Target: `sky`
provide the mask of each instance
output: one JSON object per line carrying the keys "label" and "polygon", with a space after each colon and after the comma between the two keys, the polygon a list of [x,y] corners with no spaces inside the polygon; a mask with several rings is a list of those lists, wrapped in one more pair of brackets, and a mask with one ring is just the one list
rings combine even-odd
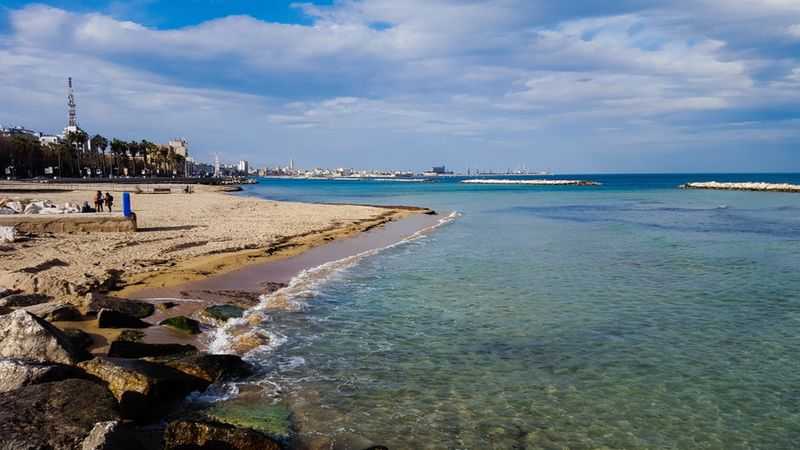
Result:
{"label": "sky", "polygon": [[526,168],[563,173],[664,172],[800,172],[800,0],[574,0],[340,0],[309,2],[240,0],[28,1],[0,0],[0,124],[58,134],[66,124],[66,77],[73,77],[79,125],[91,134],[165,143],[172,138],[185,137],[194,158],[211,162],[216,152],[225,164],[245,159],[253,166],[286,166],[292,157],[298,167],[346,167],[421,171],[442,163],[454,171]]}

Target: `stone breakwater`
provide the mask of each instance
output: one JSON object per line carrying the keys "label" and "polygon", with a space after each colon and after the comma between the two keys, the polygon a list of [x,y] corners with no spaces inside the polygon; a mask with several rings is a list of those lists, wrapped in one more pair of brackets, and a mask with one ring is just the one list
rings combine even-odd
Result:
{"label": "stone breakwater", "polygon": [[602,183],[586,180],[523,180],[501,179],[470,179],[461,181],[460,183],[469,184],[507,185],[525,185],[548,186],[574,185],[579,186],[600,186]]}
{"label": "stone breakwater", "polygon": [[741,183],[708,181],[709,182],[692,182],[678,186],[683,189],[705,189],[728,190],[760,191],[783,192],[787,192],[800,193],[800,185],[795,184],[781,183],[749,182],[739,182]]}

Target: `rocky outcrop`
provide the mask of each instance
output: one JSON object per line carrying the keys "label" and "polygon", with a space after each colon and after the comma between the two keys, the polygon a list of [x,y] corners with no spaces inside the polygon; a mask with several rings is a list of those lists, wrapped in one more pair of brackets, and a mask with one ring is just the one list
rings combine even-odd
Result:
{"label": "rocky outcrop", "polygon": [[202,316],[221,322],[225,322],[232,318],[239,318],[243,317],[245,309],[234,305],[212,305],[204,308],[201,312]]}
{"label": "rocky outcrop", "polygon": [[108,352],[109,357],[133,358],[152,357],[158,357],[176,355],[187,355],[196,354],[198,350],[195,346],[186,344],[175,344],[171,343],[163,344],[151,344],[126,340],[117,340],[112,342]]}
{"label": "rocky outcrop", "polygon": [[13,294],[0,299],[0,306],[17,307],[25,307],[48,302],[52,300],[52,297],[39,293],[21,293],[17,294]]}
{"label": "rocky outcrop", "polygon": [[80,449],[83,442],[97,422],[119,420],[119,415],[116,402],[111,394],[105,387],[87,380],[76,379],[39,384],[0,394],[0,449]]}
{"label": "rocky outcrop", "polygon": [[152,325],[137,318],[115,310],[102,308],[97,314],[98,326],[100,328],[146,328]]}
{"label": "rocky outcrop", "polygon": [[100,357],[78,364],[88,374],[104,381],[119,403],[123,417],[145,422],[157,420],[173,402],[182,400],[187,394],[195,390],[202,390],[209,386],[207,382],[166,366],[146,361],[104,357]]}
{"label": "rocky outcrop", "polygon": [[147,361],[159,363],[180,371],[194,377],[204,380],[210,383],[233,376],[244,376],[248,371],[249,367],[238,355],[222,354],[207,354],[203,353],[184,357],[158,358],[146,358]]}
{"label": "rocky outcrop", "polygon": [[209,421],[198,421],[181,420],[171,422],[166,428],[164,438],[165,450],[192,449],[209,449],[264,450],[278,450],[282,447],[278,442],[260,433],[248,428],[239,428],[230,425]]}
{"label": "rocky outcrop", "polygon": [[89,358],[85,351],[76,348],[65,334],[47,322],[24,310],[18,310],[0,317],[0,357],[13,357],[47,361],[66,364],[74,364],[81,360]]}
{"label": "rocky outcrop", "polygon": [[73,305],[68,303],[55,301],[57,302],[49,302],[23,308],[45,320],[52,322],[57,321],[77,321],[82,319],[82,313]]}
{"label": "rocky outcrop", "polygon": [[144,450],[145,446],[134,437],[129,428],[117,421],[108,421],[96,423],[87,437],[82,443],[81,450]]}
{"label": "rocky outcrop", "polygon": [[65,328],[61,330],[69,339],[75,348],[80,349],[85,349],[89,347],[93,342],[92,338],[89,334],[82,330],[77,328]]}
{"label": "rocky outcrop", "polygon": [[62,380],[75,377],[80,375],[80,371],[73,366],[61,364],[57,364],[18,358],[0,358],[0,392],[5,392],[21,388],[29,385]]}
{"label": "rocky outcrop", "polygon": [[175,316],[163,320],[158,324],[170,329],[187,334],[199,334],[201,331],[199,322],[184,316]]}
{"label": "rocky outcrop", "polygon": [[100,294],[93,293],[87,294],[84,303],[87,308],[87,314],[94,315],[99,313],[101,309],[109,309],[137,318],[144,318],[153,314],[155,310],[154,306],[149,303],[141,301],[114,297],[107,296]]}

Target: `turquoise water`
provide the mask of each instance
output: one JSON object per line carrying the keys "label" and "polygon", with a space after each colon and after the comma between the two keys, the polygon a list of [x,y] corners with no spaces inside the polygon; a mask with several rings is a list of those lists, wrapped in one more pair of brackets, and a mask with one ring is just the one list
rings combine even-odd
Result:
{"label": "turquoise water", "polygon": [[682,190],[674,187],[691,180],[800,182],[799,175],[632,175],[580,176],[604,183],[599,187],[468,186],[447,180],[432,184],[328,181],[264,180],[243,193],[285,200],[419,205],[462,214],[458,219],[421,239],[366,257],[327,278],[305,293],[297,310],[272,310],[264,327],[286,338],[264,360],[263,383],[273,400],[290,406],[302,442],[361,449],[372,443],[407,448],[796,448],[800,437],[800,194]]}

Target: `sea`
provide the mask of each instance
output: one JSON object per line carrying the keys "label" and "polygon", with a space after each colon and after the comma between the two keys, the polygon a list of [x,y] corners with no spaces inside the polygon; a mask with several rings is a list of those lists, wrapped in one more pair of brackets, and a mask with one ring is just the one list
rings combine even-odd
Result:
{"label": "sea", "polygon": [[583,174],[517,178],[583,179],[601,182],[600,186],[471,185],[458,183],[465,177],[441,177],[434,183],[327,180],[262,179],[239,194],[288,201],[424,206],[442,213],[438,225],[413,239],[350,259],[332,269],[304,274],[303,287],[290,292],[293,308],[266,308],[258,326],[271,333],[269,348],[248,357],[260,370],[247,382],[259,389],[261,401],[287,408],[296,441],[310,448],[360,449],[379,444],[394,449],[720,448],[800,448],[800,194],[784,193],[678,189],[679,184],[695,181],[756,181],[800,184],[800,174]]}

